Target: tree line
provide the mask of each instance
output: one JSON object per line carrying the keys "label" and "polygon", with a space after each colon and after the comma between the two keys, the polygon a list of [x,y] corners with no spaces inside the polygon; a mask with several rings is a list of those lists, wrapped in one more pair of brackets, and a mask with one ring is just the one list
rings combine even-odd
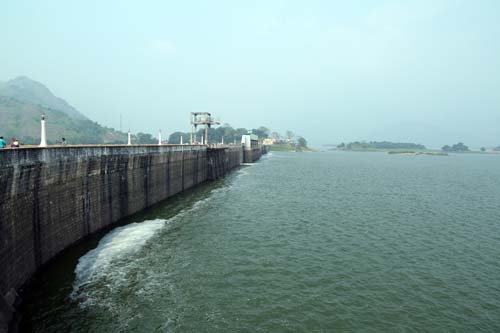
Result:
{"label": "tree line", "polygon": [[427,148],[424,145],[412,143],[403,143],[384,141],[379,141],[381,142],[376,141],[364,142],[354,141],[356,142],[351,142],[346,144],[344,143],[338,144],[336,148],[348,150],[379,149],[414,149],[423,150]]}
{"label": "tree line", "polygon": [[[307,141],[302,137],[296,135],[291,131],[285,131],[285,136],[264,126],[250,129],[244,128],[233,128],[230,124],[225,124],[215,128],[209,128],[208,133],[208,141],[212,143],[221,142],[223,138],[225,143],[237,143],[241,142],[241,137],[251,132],[259,137],[259,139],[272,138],[278,141],[287,141],[289,142],[297,140],[299,145],[307,146]],[[191,133],[178,131],[169,135],[168,142],[171,144],[179,144],[182,136],[183,143],[189,143]],[[197,130],[196,135],[199,142],[204,133],[204,127]]]}
{"label": "tree line", "polygon": [[[232,128],[229,124],[225,124],[216,128],[208,128],[208,141],[214,143],[221,142],[223,137],[225,143],[241,142],[241,135],[248,134],[249,129],[243,128]],[[179,144],[182,136],[183,143],[189,143],[191,134],[190,132],[184,132],[178,131],[173,133],[169,135],[168,142],[171,144]],[[263,126],[249,130],[255,134],[260,138],[268,138],[271,130]],[[201,128],[197,130],[196,135],[199,141],[204,134],[205,128]]]}
{"label": "tree line", "polygon": [[[446,145],[441,148],[443,151],[448,152],[464,152],[469,151],[469,147],[465,145],[461,142],[460,142],[456,144],[451,145],[453,146]],[[482,149],[481,149],[481,150],[485,151]]]}

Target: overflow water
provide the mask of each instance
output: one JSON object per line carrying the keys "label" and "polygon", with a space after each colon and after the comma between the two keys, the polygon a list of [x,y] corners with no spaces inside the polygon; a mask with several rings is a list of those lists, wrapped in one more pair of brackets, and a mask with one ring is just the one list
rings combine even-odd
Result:
{"label": "overflow water", "polygon": [[240,332],[269,331],[500,331],[500,156],[467,154],[444,156],[410,156],[375,153],[274,153],[254,165],[241,168],[223,180],[205,184],[133,217],[106,234],[96,235],[68,251],[38,275],[26,299],[22,329],[48,332],[183,331]]}

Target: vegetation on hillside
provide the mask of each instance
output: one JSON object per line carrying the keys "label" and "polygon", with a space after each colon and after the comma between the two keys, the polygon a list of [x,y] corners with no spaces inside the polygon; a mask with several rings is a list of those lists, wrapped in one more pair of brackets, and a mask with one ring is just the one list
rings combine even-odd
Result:
{"label": "vegetation on hillside", "polygon": [[40,122],[42,114],[46,116],[47,136],[47,140],[49,144],[57,144],[64,136],[68,144],[89,144],[112,143],[126,143],[127,139],[127,134],[102,126],[97,123],[87,119],[79,119],[73,118],[61,111],[38,105],[29,104],[9,97],[0,97],[0,133],[7,141],[11,138],[17,138],[23,144],[38,144],[40,140]]}
{"label": "vegetation on hillside", "polygon": [[[127,134],[102,126],[86,117],[64,100],[56,96],[46,87],[41,83],[24,76],[21,76],[1,84],[0,89],[0,134],[8,141],[12,138],[17,138],[21,144],[38,144],[40,140],[40,122],[42,114],[46,116],[47,140],[49,144],[60,143],[64,137],[68,144],[91,144],[114,143],[127,143]],[[134,137],[134,142],[152,143],[151,135],[140,133]]]}
{"label": "vegetation on hillside", "polygon": [[0,96],[5,97],[9,97],[26,104],[37,105],[60,111],[73,118],[83,120],[89,119],[64,100],[56,96],[45,86],[41,83],[24,76],[21,76],[0,84]]}

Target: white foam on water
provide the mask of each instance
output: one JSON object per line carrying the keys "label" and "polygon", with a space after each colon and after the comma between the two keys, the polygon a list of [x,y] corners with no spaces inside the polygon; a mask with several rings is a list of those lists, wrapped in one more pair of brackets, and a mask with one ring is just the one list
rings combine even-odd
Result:
{"label": "white foam on water", "polygon": [[262,159],[263,158],[267,159],[272,157],[275,155],[271,152],[267,152],[269,153],[262,155]]}
{"label": "white foam on water", "polygon": [[145,245],[163,228],[168,224],[203,207],[210,199],[225,192],[227,188],[219,188],[211,191],[207,198],[197,201],[188,209],[182,210],[176,215],[168,220],[162,219],[150,220],[138,223],[133,223],[115,228],[103,237],[96,248],[88,252],[80,258],[75,269],[75,280],[70,298],[79,302],[81,307],[97,305],[108,307],[112,311],[117,305],[108,298],[129,284],[127,276],[132,269],[137,266],[138,262],[141,258],[136,256]]}
{"label": "white foam on water", "polygon": [[237,174],[236,178],[240,178],[249,174],[248,171],[245,170],[245,168],[241,168],[243,169],[239,169],[237,172]]}
{"label": "white foam on water", "polygon": [[163,228],[168,221],[161,219],[145,221],[140,223],[133,223],[120,227],[116,228],[103,237],[96,248],[90,251],[80,258],[75,270],[76,277],[73,287],[71,298],[76,299],[84,297],[82,305],[88,304],[91,300],[88,295],[84,290],[89,286],[106,277],[111,276],[115,278],[119,275],[117,270],[113,268],[118,261],[125,259],[129,259],[141,249],[159,230]]}

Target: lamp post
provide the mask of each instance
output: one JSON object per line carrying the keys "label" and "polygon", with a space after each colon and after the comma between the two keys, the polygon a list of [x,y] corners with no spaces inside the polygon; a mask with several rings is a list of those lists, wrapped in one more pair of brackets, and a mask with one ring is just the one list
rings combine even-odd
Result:
{"label": "lamp post", "polygon": [[46,128],[45,115],[42,115],[41,124],[41,139],[39,147],[47,147],[46,134]]}
{"label": "lamp post", "polygon": [[131,145],[131,133],[129,128],[128,135],[128,140],[127,145]]}

